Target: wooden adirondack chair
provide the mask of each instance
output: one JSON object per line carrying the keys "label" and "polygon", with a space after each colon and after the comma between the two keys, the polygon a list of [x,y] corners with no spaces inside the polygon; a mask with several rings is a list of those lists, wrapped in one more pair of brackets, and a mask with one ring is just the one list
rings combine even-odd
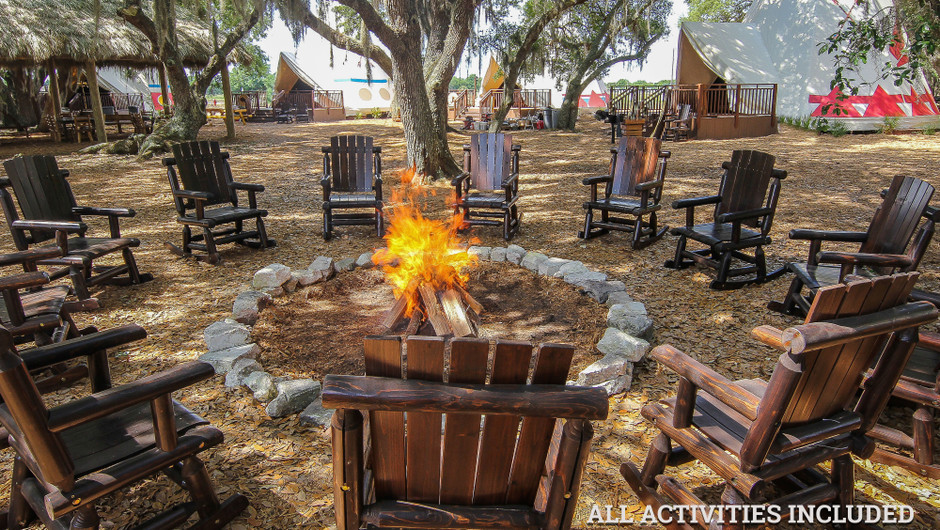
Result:
{"label": "wooden adirondack chair", "polygon": [[[876,211],[866,232],[827,231],[803,229],[792,230],[789,235],[790,239],[811,241],[806,263],[788,263],[786,267],[796,275],[783,302],[769,302],[768,308],[790,314],[804,314],[809,309],[813,295],[820,287],[841,283],[848,274],[870,276],[898,271],[906,272],[916,270],[933,236],[938,212],[927,205],[934,192],[934,187],[925,181],[911,177],[896,176],[885,194],[883,202]],[[858,252],[820,252],[823,241],[861,243]],[[912,239],[921,217],[925,219],[912,243]],[[807,296],[803,294],[804,287],[810,292]]]}
{"label": "wooden adirondack chair", "polygon": [[[773,156],[759,151],[737,150],[732,153],[732,161],[721,164],[724,170],[717,195],[675,201],[671,206],[675,209],[686,208],[686,226],[671,229],[671,233],[678,236],[675,258],[664,263],[667,268],[681,269],[697,263],[717,269],[717,277],[709,286],[714,289],[732,289],[751,283],[764,283],[785,273],[784,267],[768,273],[763,246],[770,243],[769,233],[771,229],[780,191],[780,181],[788,176],[786,171],[772,168],[775,160]],[[694,207],[715,204],[713,222],[696,225],[694,221]],[[708,245],[707,249],[691,251],[686,250],[687,238]],[[731,267],[734,258],[751,264],[736,268]],[[731,280],[730,278],[752,274],[752,278],[745,280]],[[754,248],[754,255],[745,254],[742,250]],[[745,225],[758,229],[752,230],[741,225]]]}
{"label": "wooden adirondack chair", "polygon": [[71,316],[73,312],[94,310],[98,308],[97,300],[93,298],[77,301],[66,301],[70,289],[63,285],[48,286],[50,279],[48,274],[37,270],[36,262],[61,256],[61,249],[56,246],[35,248],[30,250],[0,255],[0,267],[17,266],[27,271],[19,274],[0,277],[0,291],[3,297],[4,303],[0,310],[0,325],[6,327],[17,343],[32,341],[40,345],[59,341],[67,337],[75,337],[80,333]]}
{"label": "wooden adirondack chair", "polygon": [[[676,397],[644,406],[641,413],[662,432],[653,442],[641,472],[628,461],[620,470],[642,502],[657,507],[666,504],[704,504],[697,496],[672,478],[662,474],[672,453],[672,442],[679,444],[689,458],[700,460],[726,481],[722,504],[747,504],[760,500],[772,483],[785,494],[768,502],[782,506],[831,502],[850,506],[854,501],[854,470],[850,453],[867,459],[875,447],[868,434],[875,425],[917,342],[918,326],[937,320],[937,309],[926,302],[905,303],[918,273],[903,274],[856,281],[819,290],[806,323],[783,331],[767,326],[756,327],[752,334],[762,342],[783,351],[769,382],[757,379],[731,381],[669,345],[657,347],[651,356],[680,375]],[[867,368],[876,366],[856,403],[856,392]],[[832,475],[827,478],[814,467],[824,461],[832,461]],[[740,521],[727,527],[744,528]]]}
{"label": "wooden adirondack chair", "polygon": [[[375,225],[378,237],[382,237],[384,233],[383,199],[381,157],[381,146],[374,146],[373,136],[335,136],[330,139],[330,146],[322,147],[323,156],[323,176],[321,180],[323,191],[323,236],[325,240],[331,239],[334,226],[365,225]],[[338,213],[343,210],[354,210],[350,213]]]}
{"label": "wooden adirondack chair", "polygon": [[[40,260],[37,264],[52,266],[50,276],[53,280],[69,274],[75,295],[80,299],[89,299],[89,286],[105,283],[124,285],[149,281],[153,275],[139,273],[132,249],[140,244],[139,239],[120,236],[119,217],[135,217],[134,210],[126,208],[106,208],[78,206],[67,180],[70,171],[59,169],[53,156],[36,155],[32,156],[18,156],[3,163],[8,178],[0,178],[0,201],[16,248],[21,251],[53,239],[62,252],[59,256]],[[82,216],[107,216],[111,237],[85,237],[89,227],[83,222]],[[94,263],[97,259],[115,252],[121,252],[124,264],[111,266],[99,266]],[[20,218],[8,188],[12,188],[23,219]]]}
{"label": "wooden adirondack chair", "polygon": [[[199,362],[190,362],[128,384],[104,390],[50,409],[46,407],[23,359],[13,351],[10,333],[0,328],[0,394],[4,402],[0,409],[0,424],[11,433],[9,441],[16,453],[10,493],[11,499],[7,525],[11,529],[23,528],[34,515],[48,528],[98,529],[100,520],[94,506],[100,498],[162,471],[188,491],[192,500],[172,507],[148,521],[145,528],[170,528],[182,525],[194,513],[198,514],[197,528],[222,528],[247,506],[247,499],[238,493],[219,503],[207,471],[197,454],[221,442],[223,433],[170,398],[171,393],[214,375],[212,366]],[[91,353],[98,347],[93,345],[85,353]]]}
{"label": "wooden adirondack chair", "polygon": [[[584,230],[578,233],[579,237],[586,239],[606,234],[612,229],[633,232],[632,249],[641,249],[659,240],[667,230],[667,226],[658,226],[657,213],[661,208],[661,199],[669,151],[661,151],[661,141],[656,139],[626,136],[621,138],[618,148],[610,150],[612,155],[609,174],[584,179],[582,184],[591,186],[590,200],[582,205],[586,211]],[[598,187],[601,183],[605,185],[603,197],[598,198]],[[635,218],[612,217],[611,213],[629,215]],[[601,211],[600,221],[594,219],[594,209]],[[648,222],[642,219],[648,214]]]}
{"label": "wooden adirondack chair", "polygon": [[669,119],[663,134],[663,139],[667,140],[671,139],[678,142],[680,138],[689,139],[692,118],[691,113],[691,105],[685,104],[678,104],[677,114]]}
{"label": "wooden adirondack chair", "polygon": [[[454,215],[460,215],[462,210],[464,226],[484,225],[503,226],[503,238],[509,241],[519,230],[521,219],[517,206],[518,198],[519,153],[522,146],[512,144],[512,136],[501,133],[481,133],[471,137],[470,144],[464,144],[464,172],[452,181],[456,189],[456,198],[454,208]],[[469,193],[472,188],[475,192]]]}
{"label": "wooden adirondack chair", "polygon": [[[347,530],[363,526],[424,528],[485,527],[569,528],[577,501],[582,471],[588,457],[593,431],[589,420],[603,420],[608,414],[607,394],[601,389],[564,386],[574,349],[565,345],[543,345],[536,349],[531,385],[526,383],[533,354],[531,343],[497,341],[488,385],[486,381],[490,343],[484,339],[452,339],[448,376],[444,369],[445,340],[438,337],[410,337],[404,341],[407,347],[407,379],[403,379],[403,354],[401,337],[368,337],[365,342],[366,376],[327,376],[323,388],[323,406],[337,409],[332,421],[335,508],[338,529]],[[365,471],[362,409],[370,412],[371,474]]]}
{"label": "wooden adirondack chair", "polygon": [[906,406],[914,409],[912,417],[912,427],[910,435],[898,429],[881,424],[876,425],[869,434],[870,437],[910,453],[910,455],[877,446],[870,460],[890,465],[900,466],[935,480],[940,480],[940,465],[934,457],[934,450],[937,439],[940,435],[934,425],[935,409],[940,409],[940,334],[921,332],[919,336],[919,344],[914,350],[903,372],[900,380],[894,388],[891,395],[892,399],[901,400]]}
{"label": "wooden adirondack chair", "polygon": [[[228,161],[230,153],[221,151],[218,142],[201,141],[182,143],[172,146],[174,157],[163,159],[178,215],[177,222],[183,225],[182,248],[166,242],[168,249],[181,256],[193,255],[194,250],[205,252],[205,256],[197,254],[196,258],[215,265],[221,260],[216,245],[232,242],[255,248],[275,247],[275,241],[267,236],[263,220],[268,211],[258,208],[256,194],[264,191],[264,185],[235,182]],[[240,206],[237,193],[240,189],[248,193],[248,207]],[[243,222],[255,219],[256,230],[244,230]],[[201,228],[203,233],[194,235],[192,231],[193,227]]]}

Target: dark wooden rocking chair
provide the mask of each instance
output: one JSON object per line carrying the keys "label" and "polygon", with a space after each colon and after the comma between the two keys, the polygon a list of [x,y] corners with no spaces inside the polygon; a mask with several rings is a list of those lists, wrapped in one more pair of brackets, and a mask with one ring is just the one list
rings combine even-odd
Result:
{"label": "dark wooden rocking chair", "polygon": [[671,139],[677,142],[682,138],[689,139],[691,130],[691,123],[693,118],[691,112],[691,105],[687,104],[679,104],[677,114],[668,118],[663,135],[663,139],[667,140]]}
{"label": "dark wooden rocking chair", "polygon": [[[770,302],[767,308],[790,314],[805,314],[810,306],[813,295],[820,287],[841,283],[848,274],[869,276],[916,270],[933,236],[937,214],[928,204],[935,188],[925,181],[911,177],[896,176],[885,193],[883,202],[876,211],[866,232],[830,231],[803,229],[792,230],[789,234],[790,239],[811,241],[806,263],[788,263],[786,267],[796,275],[783,302]],[[861,243],[858,252],[820,252],[823,241]],[[921,216],[925,218],[910,246]],[[803,294],[804,287],[810,292],[807,296]]]}
{"label": "dark wooden rocking chair", "polygon": [[[657,347],[651,356],[680,375],[676,397],[644,406],[641,413],[661,431],[651,446],[642,472],[627,461],[620,471],[643,503],[657,507],[668,504],[704,505],[693,492],[662,472],[670,460],[699,459],[726,481],[722,504],[745,504],[764,501],[771,483],[784,494],[768,501],[779,506],[833,502],[843,505],[854,504],[854,471],[851,454],[870,458],[875,444],[867,435],[874,427],[917,342],[918,326],[936,321],[937,309],[926,302],[905,303],[918,273],[903,274],[856,281],[819,290],[807,323],[782,331],[769,326],[756,327],[752,334],[760,341],[783,351],[768,383],[758,379],[731,381],[669,345]],[[874,363],[875,368],[856,403],[856,392],[864,374]],[[824,476],[814,466],[831,460],[831,477]],[[745,528],[739,519],[725,527]],[[672,442],[682,447],[673,452]]]}
{"label": "dark wooden rocking chair", "polygon": [[[519,231],[521,219],[517,205],[518,199],[519,155],[522,146],[512,144],[512,136],[501,133],[482,133],[471,136],[470,144],[464,144],[464,172],[451,181],[456,189],[454,212],[455,216],[463,212],[463,222],[465,227],[477,225],[502,226],[504,239],[508,241]],[[472,188],[476,193],[469,193]]]}
{"label": "dark wooden rocking chair", "polygon": [[[75,296],[81,299],[90,298],[88,287],[104,283],[123,285],[142,283],[153,279],[152,275],[139,273],[132,249],[140,245],[139,239],[120,236],[119,217],[135,217],[134,210],[126,208],[106,208],[78,206],[67,180],[70,171],[59,169],[53,156],[36,155],[32,156],[19,156],[4,162],[7,178],[0,178],[0,199],[15,247],[22,252],[52,239],[61,250],[61,255],[37,261],[38,265],[53,266],[48,275],[54,280],[69,274]],[[111,237],[85,237],[89,227],[83,222],[82,216],[107,216]],[[122,253],[123,265],[96,266],[94,260],[115,252]],[[8,188],[12,189],[24,219],[20,219]]]}
{"label": "dark wooden rocking chair", "polygon": [[[593,430],[589,420],[603,420],[608,414],[607,396],[601,389],[564,386],[574,350],[570,345],[541,345],[536,351],[531,385],[526,383],[533,354],[531,343],[496,341],[491,377],[486,385],[490,343],[483,339],[452,339],[448,377],[444,370],[445,339],[434,337],[407,338],[407,379],[403,379],[403,345],[400,337],[367,337],[365,344],[366,376],[327,376],[323,388],[323,405],[337,410],[332,421],[335,508],[338,529],[349,530],[365,526],[423,528],[570,528],[577,500],[582,472],[589,455]],[[372,473],[364,470],[370,459],[364,450],[362,410],[368,410]]]}
{"label": "dark wooden rocking chair", "polygon": [[[621,137],[618,149],[611,149],[610,174],[585,178],[582,184],[591,186],[591,199],[582,205],[586,211],[584,230],[579,233],[579,237],[586,239],[606,234],[611,230],[621,230],[634,233],[631,245],[633,249],[641,249],[659,240],[669,227],[657,225],[657,213],[661,208],[661,199],[669,151],[661,151],[661,140],[631,136]],[[598,198],[598,187],[601,183],[605,185],[603,197]],[[594,220],[594,209],[601,211],[601,220]],[[613,217],[610,213],[628,215],[634,218]],[[648,222],[642,219],[648,214]]]}
{"label": "dark wooden rocking chair", "polygon": [[[275,246],[275,241],[267,237],[263,219],[269,212],[258,208],[256,194],[264,191],[264,185],[234,182],[229,162],[229,153],[220,151],[218,142],[201,141],[176,144],[172,148],[174,157],[163,159],[178,215],[177,222],[183,225],[182,247],[166,242],[167,247],[178,256],[190,256],[196,250],[207,253],[195,257],[215,265],[221,260],[216,246],[232,242],[255,248],[266,248]],[[248,207],[240,206],[237,194],[239,190],[248,192]],[[255,219],[256,230],[244,230],[243,222]],[[202,234],[192,234],[193,227],[202,228]]]}
{"label": "dark wooden rocking chair", "polygon": [[[206,469],[197,454],[221,442],[223,433],[172,399],[171,393],[214,375],[214,369],[206,363],[190,362],[126,385],[106,389],[50,409],[46,407],[29,371],[29,364],[13,351],[10,334],[0,327],[0,394],[4,402],[0,407],[0,424],[12,434],[8,439],[16,454],[12,477],[10,509],[6,526],[11,529],[21,529],[35,516],[48,528],[97,529],[101,523],[94,505],[100,498],[162,471],[188,491],[193,500],[172,507],[147,521],[141,528],[165,529],[182,525],[196,512],[199,519],[193,528],[221,528],[247,507],[247,498],[237,493],[221,503],[217,498]],[[85,353],[91,353],[101,346],[92,344]]]}
{"label": "dark wooden rocking chair", "polygon": [[[323,236],[325,240],[331,239],[334,226],[347,226],[356,225],[375,226],[378,237],[382,237],[384,233],[383,199],[381,157],[381,146],[374,146],[373,136],[335,136],[330,139],[330,146],[322,146],[323,158],[323,176],[321,180],[323,191]],[[343,210],[354,210],[349,213],[339,213]]]}
{"label": "dark wooden rocking chair", "polygon": [[[724,170],[717,195],[675,201],[671,206],[675,209],[686,208],[686,226],[671,229],[670,233],[679,236],[674,259],[666,262],[664,267],[679,269],[698,263],[717,269],[717,277],[709,286],[714,289],[734,289],[750,283],[764,283],[782,275],[786,271],[783,267],[768,273],[763,246],[771,242],[769,235],[776,209],[782,180],[788,175],[786,171],[772,168],[775,160],[773,156],[759,151],[737,150],[732,153],[732,161],[721,164]],[[694,217],[695,206],[714,205],[713,222],[695,225]],[[705,244],[709,248],[693,251],[686,250],[687,238]],[[750,264],[737,268],[732,268],[733,258]],[[745,275],[753,275],[751,279],[739,280],[730,279]],[[742,250],[754,248],[754,255],[745,254]],[[753,227],[756,231],[741,225]]]}

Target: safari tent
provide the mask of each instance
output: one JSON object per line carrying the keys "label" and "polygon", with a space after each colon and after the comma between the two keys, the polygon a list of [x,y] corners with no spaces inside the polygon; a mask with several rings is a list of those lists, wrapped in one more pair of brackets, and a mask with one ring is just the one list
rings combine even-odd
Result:
{"label": "safari tent", "polygon": [[272,108],[290,108],[297,112],[312,112],[312,118],[316,121],[335,121],[345,119],[346,115],[343,92],[335,90],[326,90],[299,66],[297,58],[293,55],[282,51],[279,57],[275,78]]}

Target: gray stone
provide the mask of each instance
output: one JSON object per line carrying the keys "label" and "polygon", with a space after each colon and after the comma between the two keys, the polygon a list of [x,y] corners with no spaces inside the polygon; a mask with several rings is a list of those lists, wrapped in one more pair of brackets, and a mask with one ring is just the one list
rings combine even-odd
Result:
{"label": "gray stone", "polygon": [[586,280],[575,284],[583,293],[589,295],[598,302],[603,303],[607,300],[608,296],[611,292],[618,292],[626,290],[623,281],[602,281]]}
{"label": "gray stone", "polygon": [[553,276],[559,278],[563,278],[568,275],[574,273],[578,273],[589,272],[589,269],[580,261],[570,261],[569,263],[562,265],[559,269]]}
{"label": "gray stone", "polygon": [[652,332],[653,322],[648,316],[644,304],[637,302],[633,302],[626,304],[617,304],[610,307],[607,319],[607,325],[619,329],[624,332],[637,337],[649,338]]}
{"label": "gray stone", "polygon": [[624,392],[629,390],[632,384],[633,370],[633,365],[628,363],[627,373],[615,379],[603,383],[595,386],[603,387],[609,396]]}
{"label": "gray stone", "polygon": [[517,245],[511,244],[506,249],[506,261],[512,262],[516,264],[520,264],[522,260],[526,253],[526,250],[522,247]]}
{"label": "gray stone", "polygon": [[289,293],[294,292],[297,288],[299,284],[299,280],[295,279],[292,275],[291,279],[286,282],[281,286],[285,293]]}
{"label": "gray stone", "polygon": [[593,386],[621,376],[625,374],[628,367],[631,363],[622,356],[615,354],[607,354],[601,359],[593,363],[580,372],[576,381],[577,386]]}
{"label": "gray stone", "polygon": [[299,271],[292,271],[292,280],[296,280],[301,288],[315,283],[321,279],[321,277],[318,273],[314,273],[310,271],[304,270]]}
{"label": "gray stone", "polygon": [[254,394],[254,398],[260,402],[267,403],[276,397],[277,393],[277,389],[274,378],[268,373],[263,371],[255,371],[245,378],[244,383]]}
{"label": "gray stone", "polygon": [[633,302],[633,299],[624,291],[619,291],[610,293],[605,304],[609,307],[619,304],[625,304]]}
{"label": "gray stone", "polygon": [[331,257],[319,256],[307,268],[308,272],[312,273],[316,278],[314,282],[324,281],[332,277],[335,271],[334,261]]}
{"label": "gray stone", "polygon": [[521,266],[528,269],[533,271],[537,271],[540,264],[548,258],[545,254],[537,252],[531,251],[526,253],[520,263]]}
{"label": "gray stone", "polygon": [[253,343],[221,350],[211,351],[199,357],[200,361],[205,362],[213,366],[217,374],[223,374],[229,371],[238,360],[245,358],[255,358],[260,351],[260,347]]}
{"label": "gray stone", "polygon": [[372,268],[374,265],[372,258],[373,252],[364,252],[356,259],[355,264],[357,268]]}
{"label": "gray stone", "polygon": [[271,289],[282,285],[291,278],[291,271],[289,267],[278,263],[274,263],[259,270],[255,273],[251,282],[252,288],[256,290]]}
{"label": "gray stone", "polygon": [[538,267],[538,274],[545,276],[554,276],[564,264],[570,263],[570,260],[554,257],[550,257],[541,262]]}
{"label": "gray stone", "polygon": [[637,362],[643,359],[650,349],[650,344],[645,340],[635,337],[623,332],[616,328],[608,327],[605,332],[602,338],[596,345],[599,352],[606,354],[616,354],[622,356],[631,362]]}
{"label": "gray stone", "polygon": [[304,409],[300,414],[300,423],[308,425],[312,425],[320,427],[329,427],[334,411],[323,407],[321,398],[317,398]]}
{"label": "gray stone", "polygon": [[320,395],[321,386],[319,382],[309,379],[300,379],[277,382],[277,396],[267,405],[265,410],[270,417],[277,418],[297,413],[303,410]]}
{"label": "gray stone", "polygon": [[607,275],[604,273],[596,271],[588,271],[573,272],[565,274],[564,281],[575,286],[587,281],[606,281]]}
{"label": "gray stone", "polygon": [[214,351],[223,350],[248,343],[250,340],[250,328],[233,320],[216,322],[208,326],[204,331],[204,339],[209,351]]}
{"label": "gray stone", "polygon": [[492,249],[492,247],[480,246],[470,246],[468,249],[468,253],[475,256],[480,260],[489,260]]}
{"label": "gray stone", "polygon": [[280,287],[268,288],[262,289],[262,293],[263,292],[274,298],[282,296],[286,293],[284,287],[278,286]]}
{"label": "gray stone", "polygon": [[244,357],[235,362],[230,370],[226,373],[225,382],[225,387],[234,387],[241,386],[244,382],[245,378],[254,372],[262,370],[261,365],[253,358]]}
{"label": "gray stone", "polygon": [[265,293],[258,291],[246,291],[239,294],[234,301],[232,311],[236,321],[243,324],[252,325],[256,322],[259,317],[260,312],[265,308],[271,305],[272,301],[272,297]]}
{"label": "gray stone", "polygon": [[490,250],[489,260],[493,262],[502,262],[506,261],[507,257],[507,249],[503,247],[495,247]]}
{"label": "gray stone", "polygon": [[353,258],[345,258],[340,260],[335,263],[335,269],[338,271],[353,271],[356,267],[356,260]]}

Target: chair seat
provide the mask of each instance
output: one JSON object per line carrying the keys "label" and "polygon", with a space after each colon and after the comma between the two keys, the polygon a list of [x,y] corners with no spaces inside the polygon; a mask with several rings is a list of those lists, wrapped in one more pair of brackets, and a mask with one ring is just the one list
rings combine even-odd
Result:
{"label": "chair seat", "polygon": [[[495,208],[504,209],[509,207],[512,203],[507,203],[505,193],[498,193],[476,192],[462,197],[462,202],[468,206],[480,208]],[[512,202],[516,202],[514,198]]]}
{"label": "chair seat", "polygon": [[330,208],[347,208],[370,207],[375,207],[379,202],[376,198],[374,193],[332,193],[327,202]]}
{"label": "chair seat", "polygon": [[916,347],[913,352],[906,366],[902,375],[903,378],[931,388],[936,384],[938,373],[940,369],[940,352],[928,348]]}
{"label": "chair seat", "polygon": [[646,213],[661,210],[661,204],[653,204],[649,201],[646,208],[642,207],[641,202],[639,198],[623,197],[611,197],[603,200],[585,202],[583,206],[585,209],[589,208],[593,208],[621,213],[638,215],[641,213]]}
{"label": "chair seat", "polygon": [[266,216],[268,212],[264,209],[257,209],[228,206],[204,210],[204,219],[200,220],[196,219],[195,215],[188,215],[184,217],[179,217],[178,222],[185,224],[193,224],[203,226],[213,227],[219,224],[231,223],[236,221]]}
{"label": "chair seat", "polygon": [[36,328],[58,323],[61,310],[70,289],[66,286],[53,286],[34,291],[21,293],[20,297],[26,322],[20,326],[13,325],[5,305],[0,306],[0,322],[15,335],[21,331],[25,333]]}
{"label": "chair seat", "polygon": [[[39,264],[69,264],[77,261],[80,262],[88,260],[93,260],[100,257],[122,249],[136,247],[140,246],[140,240],[136,238],[91,238],[78,237],[68,239],[68,247],[69,251],[67,256],[40,261]],[[56,245],[48,245],[42,248],[48,248],[53,247]]]}
{"label": "chair seat", "polygon": [[[682,226],[671,229],[672,235],[682,235],[708,245],[714,245],[719,243],[732,241],[732,223],[707,223],[696,225],[689,227]],[[769,238],[762,236],[759,232],[746,228],[742,226],[740,232],[740,240],[743,242],[756,242],[764,239],[763,243],[769,243]]]}
{"label": "chair seat", "polygon": [[[75,475],[80,476],[97,471],[155,447],[153,425],[150,404],[147,402],[64,431],[62,438],[65,442],[67,449],[75,464]],[[174,409],[178,434],[181,435],[194,427],[209,423],[174,400]]]}

